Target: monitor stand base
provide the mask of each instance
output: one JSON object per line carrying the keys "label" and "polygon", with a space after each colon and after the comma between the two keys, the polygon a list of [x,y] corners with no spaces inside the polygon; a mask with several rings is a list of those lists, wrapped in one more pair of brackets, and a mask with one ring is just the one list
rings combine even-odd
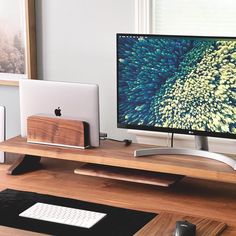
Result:
{"label": "monitor stand base", "polygon": [[[225,155],[211,152],[207,151],[208,150],[208,146],[207,139],[206,137],[198,137],[195,139],[196,143],[196,147],[200,149],[200,150],[195,149],[175,148],[170,148],[172,147],[166,148],[152,148],[136,150],[134,151],[134,155],[135,157],[139,157],[153,155],[187,155],[203,157],[219,161],[224,163],[230,166],[235,170],[236,170],[236,160]],[[203,142],[199,141],[203,139]]]}

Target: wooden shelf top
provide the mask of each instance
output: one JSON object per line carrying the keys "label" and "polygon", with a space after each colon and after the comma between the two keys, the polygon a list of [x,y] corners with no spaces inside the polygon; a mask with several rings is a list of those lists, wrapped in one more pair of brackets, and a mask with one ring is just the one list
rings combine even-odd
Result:
{"label": "wooden shelf top", "polygon": [[200,157],[181,155],[160,155],[141,157],[136,158],[133,156],[134,150],[151,147],[153,146],[138,144],[133,144],[129,146],[126,146],[122,143],[111,141],[101,141],[101,144],[99,148],[84,149],[77,149],[53,146],[35,144],[27,143],[26,138],[18,136],[0,143],[0,150],[5,152],[23,154],[68,160],[82,162],[129,168],[150,171],[183,175],[196,178],[212,180],[232,183],[236,183],[236,172],[232,168],[225,164],[220,162]]}

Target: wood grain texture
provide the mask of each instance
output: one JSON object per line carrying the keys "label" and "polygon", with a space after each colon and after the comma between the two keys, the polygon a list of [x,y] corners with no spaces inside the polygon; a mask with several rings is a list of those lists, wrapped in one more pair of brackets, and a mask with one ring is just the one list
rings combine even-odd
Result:
{"label": "wood grain texture", "polygon": [[35,115],[27,118],[27,142],[40,143],[64,145],[84,148],[89,145],[88,132],[89,134],[88,127],[88,123],[79,120],[69,119],[64,119],[56,117],[42,116]]}
{"label": "wood grain texture", "polygon": [[161,213],[156,217],[142,228],[142,229],[135,234],[135,236],[164,236],[169,235],[171,236],[175,230],[176,221],[179,221],[186,220],[196,225],[196,236],[216,236],[220,235],[227,226],[225,223],[210,219],[196,217],[180,215],[181,214],[175,214],[164,212]]}
{"label": "wood grain texture", "polygon": [[37,57],[36,38],[36,24],[35,5],[35,0],[26,0],[25,3],[26,25],[26,29],[27,49],[27,74],[29,79],[36,79],[37,77]]}
{"label": "wood grain texture", "polygon": [[154,185],[166,187],[168,187],[177,182],[181,180],[184,176],[180,175],[176,175],[160,173],[153,172],[140,170],[131,169],[127,168],[115,167],[101,165],[93,164],[86,164],[78,168],[76,168],[74,172],[77,174],[92,176],[107,178],[126,181]]}
{"label": "wood grain texture", "polygon": [[[122,181],[78,175],[73,174],[73,170],[81,165],[81,163],[56,159],[42,158],[42,164],[46,167],[44,169],[22,175],[14,176],[6,175],[6,171],[13,160],[9,157],[6,164],[0,165],[0,190],[7,188],[37,192],[43,194],[48,194],[76,199],[103,204],[131,209],[158,213],[165,212],[185,216],[197,217],[207,219],[209,218],[218,221],[225,222],[228,226],[223,232],[222,236],[236,236],[236,189],[234,184],[224,183],[190,178],[186,178],[169,188],[139,184]],[[16,229],[12,229],[12,235],[18,235]],[[0,227],[0,232],[3,232]]]}
{"label": "wood grain texture", "polygon": [[102,141],[100,147],[83,150],[60,147],[55,147],[44,145],[39,145],[27,143],[25,138],[19,136],[0,143],[0,150],[3,151],[12,153],[25,154],[39,156],[45,156],[51,158],[69,160],[81,162],[128,168],[143,170],[189,176],[190,177],[219,181],[223,182],[236,183],[236,172],[232,168],[225,164],[217,161],[199,157],[179,155],[159,155],[135,158],[133,155],[134,150],[148,147],[147,145],[133,144],[129,146],[124,146],[124,144],[112,141]]}
{"label": "wood grain texture", "polygon": [[[73,174],[73,170],[81,165],[81,163],[56,159],[42,158],[42,163],[45,167],[45,169],[17,176],[6,175],[6,171],[13,160],[9,157],[6,164],[0,165],[0,190],[7,188],[16,189],[26,191],[31,191],[43,194],[48,194],[76,199],[103,204],[131,209],[152,212],[161,213],[165,212],[170,214],[208,219],[213,219],[216,221],[224,222],[229,226],[223,231],[222,236],[236,236],[236,189],[234,184],[225,183],[189,178],[185,178],[175,185],[169,188],[139,184],[122,181],[78,175]],[[18,230],[14,229],[7,229],[12,231],[12,235],[18,235]],[[4,235],[4,229],[0,228],[0,232]]]}

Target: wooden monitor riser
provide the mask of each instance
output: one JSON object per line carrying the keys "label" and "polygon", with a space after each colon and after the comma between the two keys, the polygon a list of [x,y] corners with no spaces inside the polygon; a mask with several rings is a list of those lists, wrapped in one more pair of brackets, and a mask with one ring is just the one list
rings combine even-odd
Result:
{"label": "wooden monitor riser", "polygon": [[19,136],[0,143],[0,150],[5,152],[22,154],[23,155],[37,156],[76,161],[85,163],[89,163],[110,166],[126,168],[171,174],[180,175],[196,178],[218,181],[232,183],[236,183],[236,172],[230,167],[220,162],[199,157],[192,156],[170,155],[160,155],[136,158],[133,156],[134,150],[150,147],[149,145],[134,144],[127,146],[121,143],[112,141],[101,141],[101,146],[98,148],[94,148],[83,150],[52,146],[32,144],[26,142],[26,139]]}

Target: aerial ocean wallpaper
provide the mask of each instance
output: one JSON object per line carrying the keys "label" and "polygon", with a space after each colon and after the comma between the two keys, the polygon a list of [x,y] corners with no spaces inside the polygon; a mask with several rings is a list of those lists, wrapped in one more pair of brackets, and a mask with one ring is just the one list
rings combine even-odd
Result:
{"label": "aerial ocean wallpaper", "polygon": [[153,127],[162,127],[203,131],[236,134],[236,40],[230,39],[181,37],[137,36],[136,37],[119,35],[117,40],[118,80],[118,120],[119,124],[148,126]]}

